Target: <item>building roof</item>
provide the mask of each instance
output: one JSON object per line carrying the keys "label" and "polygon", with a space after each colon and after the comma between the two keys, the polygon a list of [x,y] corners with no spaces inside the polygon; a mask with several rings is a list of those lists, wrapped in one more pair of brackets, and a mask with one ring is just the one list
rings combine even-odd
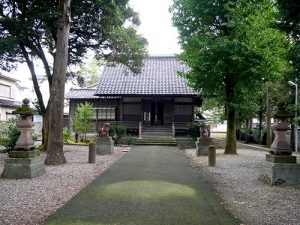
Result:
{"label": "building roof", "polygon": [[96,90],[97,89],[93,89],[83,88],[81,89],[72,89],[66,94],[65,98],[68,99],[96,99],[100,98],[98,96],[94,96],[94,94]]}
{"label": "building roof", "polygon": [[3,75],[4,74],[0,74],[0,78],[1,78],[15,82],[18,81],[17,79]]}
{"label": "building roof", "polygon": [[0,106],[7,106],[9,107],[18,108],[22,106],[22,103],[18,101],[13,100],[1,99],[0,100]]}
{"label": "building roof", "polygon": [[[96,90],[97,89],[89,88],[82,88],[80,89],[72,89],[66,94],[65,98],[68,99],[98,99],[102,97],[96,96],[94,95]],[[118,96],[114,97],[112,98],[117,98]],[[109,98],[111,98],[110,96]]]}
{"label": "building roof", "polygon": [[177,71],[187,71],[188,67],[176,60],[175,56],[152,56],[144,60],[144,66],[141,73],[137,75],[135,75],[124,66],[120,64],[113,67],[106,67],[104,70],[95,93],[95,95],[103,96],[108,95],[139,95],[143,96],[148,95],[175,95],[179,96],[186,95],[195,95],[197,94],[192,88],[188,86],[186,79],[177,75]]}

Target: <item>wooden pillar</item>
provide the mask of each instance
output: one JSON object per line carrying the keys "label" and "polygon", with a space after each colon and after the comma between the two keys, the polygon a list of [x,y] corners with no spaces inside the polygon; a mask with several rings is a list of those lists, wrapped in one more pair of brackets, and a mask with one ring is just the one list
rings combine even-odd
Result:
{"label": "wooden pillar", "polygon": [[120,109],[119,112],[120,110],[119,114],[120,113],[119,117],[121,122],[122,120],[123,122],[123,97],[121,97],[120,102]]}
{"label": "wooden pillar", "polygon": [[155,99],[155,123],[157,123],[157,105],[158,101],[159,100]]}
{"label": "wooden pillar", "polygon": [[144,108],[144,104],[143,97],[141,97],[141,117],[140,121],[143,121]]}
{"label": "wooden pillar", "polygon": [[175,106],[174,108],[175,102],[174,104],[175,100],[174,102],[174,97],[172,97],[172,102],[171,100],[172,104],[172,111],[171,109],[172,115],[172,122],[176,122],[174,120],[174,110]]}

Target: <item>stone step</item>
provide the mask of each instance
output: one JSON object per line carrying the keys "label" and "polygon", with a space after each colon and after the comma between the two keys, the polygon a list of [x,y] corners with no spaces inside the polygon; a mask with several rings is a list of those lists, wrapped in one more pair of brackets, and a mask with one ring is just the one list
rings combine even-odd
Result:
{"label": "stone step", "polygon": [[172,137],[172,133],[170,132],[142,132],[142,137],[150,137],[148,136],[158,137],[165,136]]}
{"label": "stone step", "polygon": [[151,141],[150,142],[144,141],[136,141],[136,143],[134,144],[139,145],[154,145],[169,146],[175,146],[177,145],[176,142],[167,142]]}
{"label": "stone step", "polygon": [[171,138],[155,137],[151,138],[147,137],[146,138],[138,139],[136,141],[136,145],[154,145],[171,146],[175,146],[177,145],[176,140]]}
{"label": "stone step", "polygon": [[150,142],[152,143],[147,142],[143,143],[137,142],[134,144],[139,145],[145,145],[160,146],[177,146],[177,144],[175,143],[162,143]]}
{"label": "stone step", "polygon": [[146,132],[172,132],[172,130],[170,129],[144,129],[141,131]]}
{"label": "stone step", "polygon": [[172,142],[176,143],[176,140],[171,138],[166,138],[168,139],[164,138],[143,138],[141,139],[137,139],[138,141],[143,142],[143,141],[146,142]]}

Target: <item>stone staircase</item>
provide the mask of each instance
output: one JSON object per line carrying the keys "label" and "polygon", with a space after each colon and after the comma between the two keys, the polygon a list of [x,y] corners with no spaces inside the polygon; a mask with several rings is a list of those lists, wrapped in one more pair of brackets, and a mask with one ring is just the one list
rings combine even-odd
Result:
{"label": "stone staircase", "polygon": [[171,146],[177,146],[176,141],[172,136],[172,131],[171,126],[144,126],[142,132],[142,137],[141,139],[137,139],[135,144],[138,145],[152,145]]}

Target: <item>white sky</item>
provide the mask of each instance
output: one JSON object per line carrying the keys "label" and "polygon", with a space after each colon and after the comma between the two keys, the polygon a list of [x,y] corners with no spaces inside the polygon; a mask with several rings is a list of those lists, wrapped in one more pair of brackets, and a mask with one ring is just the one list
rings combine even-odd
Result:
{"label": "white sky", "polygon": [[148,49],[150,55],[158,55],[156,54],[164,55],[168,55],[178,53],[180,52],[180,48],[177,41],[178,34],[176,28],[172,27],[171,16],[168,10],[173,1],[171,0],[130,0],[129,4],[130,4],[135,11],[139,13],[140,21],[141,19],[141,25],[139,28],[139,33],[143,35],[149,42]]}

